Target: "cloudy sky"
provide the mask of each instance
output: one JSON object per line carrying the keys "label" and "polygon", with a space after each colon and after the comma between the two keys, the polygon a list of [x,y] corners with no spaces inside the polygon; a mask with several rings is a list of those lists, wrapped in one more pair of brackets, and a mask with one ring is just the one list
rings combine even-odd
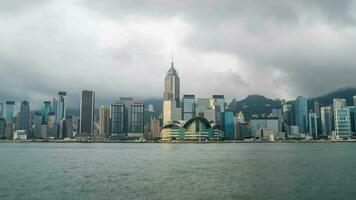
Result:
{"label": "cloudy sky", "polygon": [[271,1],[259,0],[158,0],[152,1],[132,0],[0,0],[0,100],[30,100],[34,108],[38,107],[43,100],[51,99],[59,90],[68,91],[70,106],[76,106],[79,102],[79,95],[82,89],[95,90],[98,104],[107,103],[121,96],[133,96],[137,98],[153,98],[162,96],[164,75],[170,64],[172,51],[174,56],[174,61],[181,78],[182,94],[193,93],[201,97],[208,97],[214,94],[224,94],[228,98],[243,99],[246,95],[258,93],[273,98],[278,97],[290,99],[298,95],[315,96],[343,87],[356,86],[356,2],[351,0],[336,1],[332,0],[275,0]]}

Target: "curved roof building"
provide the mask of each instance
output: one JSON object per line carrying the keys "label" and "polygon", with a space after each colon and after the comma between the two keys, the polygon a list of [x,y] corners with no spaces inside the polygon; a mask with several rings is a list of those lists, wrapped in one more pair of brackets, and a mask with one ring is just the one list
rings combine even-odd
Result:
{"label": "curved roof building", "polygon": [[215,124],[211,123],[206,119],[202,117],[195,117],[185,121],[174,121],[162,127],[161,134],[161,138],[163,141],[182,140],[200,141],[205,140],[218,140],[223,137],[223,133]]}

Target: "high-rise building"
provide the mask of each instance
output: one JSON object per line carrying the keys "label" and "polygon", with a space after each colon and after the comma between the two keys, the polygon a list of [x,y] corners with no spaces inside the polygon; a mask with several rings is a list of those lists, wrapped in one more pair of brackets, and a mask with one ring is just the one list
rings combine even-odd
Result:
{"label": "high-rise building", "polygon": [[204,112],[205,110],[209,110],[210,108],[210,99],[208,98],[197,98],[196,111],[196,115],[202,117],[204,117]]}
{"label": "high-rise building", "polygon": [[351,132],[354,133],[356,132],[356,123],[355,125],[356,121],[355,123],[356,108],[355,106],[347,106],[347,107],[349,110],[350,114],[350,118]]}
{"label": "high-rise building", "polygon": [[56,121],[56,114],[54,112],[50,112],[48,115],[47,128],[47,137],[52,138],[58,138],[58,129]]}
{"label": "high-rise building", "polygon": [[14,113],[14,109],[15,101],[6,101],[6,113],[5,117],[6,123],[11,124],[15,123],[14,122],[13,117]]}
{"label": "high-rise building", "polygon": [[42,112],[36,112],[34,116],[34,120],[33,121],[34,125],[33,132],[33,137],[36,138],[41,138],[42,136]]}
{"label": "high-rise building", "polygon": [[[30,106],[28,101],[23,101],[21,102],[20,113],[20,128],[21,130],[25,130],[28,135],[29,133],[31,121],[30,123],[30,114],[31,116],[30,110]],[[28,137],[29,139],[29,134]]]}
{"label": "high-rise building", "polygon": [[61,125],[62,129],[61,131],[62,135],[62,138],[69,138],[73,137],[73,115],[66,115],[65,120],[62,120],[62,127]]}
{"label": "high-rise building", "polygon": [[151,124],[150,122],[151,128],[151,132],[150,136],[153,138],[157,138],[160,137],[160,120],[154,117],[152,118],[151,119]]}
{"label": "high-rise building", "polygon": [[234,116],[232,111],[228,111],[224,113],[224,139],[234,139],[234,135],[235,131],[234,129],[235,123]]}
{"label": "high-rise building", "polygon": [[93,91],[89,91],[86,90],[82,91],[80,103],[80,131],[79,129],[80,134],[90,134],[90,135],[94,133],[94,119],[95,99],[95,92]]}
{"label": "high-rise building", "polygon": [[273,118],[277,118],[278,120],[278,128],[279,132],[282,132],[283,124],[283,114],[282,109],[278,109],[274,108],[272,109],[272,113],[271,113]]}
{"label": "high-rise building", "polygon": [[181,107],[179,106],[180,98],[180,79],[178,74],[174,67],[174,63],[172,61],[170,69],[168,70],[166,74],[164,88],[164,92],[163,99],[164,101],[171,100],[175,101],[176,105],[176,107]]}
{"label": "high-rise building", "polygon": [[318,118],[316,113],[309,113],[309,132],[310,136],[314,139],[318,139],[319,135],[317,134],[319,133],[318,130]]}
{"label": "high-rise building", "polygon": [[111,123],[111,129],[110,131],[111,137],[116,138],[123,138],[127,136],[127,129],[125,129],[125,125],[126,121],[125,115],[126,111],[125,104],[124,104],[116,102],[112,104],[111,105],[110,113]]}
{"label": "high-rise building", "polygon": [[182,118],[182,112],[180,106],[180,79],[178,74],[174,67],[174,65],[172,61],[170,69],[168,70],[166,74],[164,86],[163,103],[163,123],[166,124],[172,121],[179,120],[183,119]]}
{"label": "high-rise building", "polygon": [[44,101],[44,104],[42,108],[42,124],[47,124],[48,120],[48,114],[53,111],[50,110],[52,110],[51,107],[51,102],[49,101]]}
{"label": "high-rise building", "polygon": [[319,118],[320,116],[320,103],[317,101],[315,101],[314,104],[314,109],[313,107],[314,113],[317,115],[315,116]]}
{"label": "high-rise building", "polygon": [[4,116],[3,113],[4,115],[3,110],[3,102],[0,102],[0,117],[2,118]]}
{"label": "high-rise building", "polygon": [[278,118],[253,118],[255,119],[251,119],[250,122],[251,132],[252,136],[256,136],[258,131],[261,129],[268,129],[272,130],[273,133],[277,134],[278,132]]}
{"label": "high-rise building", "polygon": [[131,129],[129,133],[128,134],[129,137],[143,137],[144,129],[144,106],[143,102],[139,101],[135,100],[137,101],[133,101],[131,105]]}
{"label": "high-rise building", "polygon": [[67,96],[66,92],[58,92],[58,101],[56,113],[57,117],[57,121],[60,121],[65,119],[66,117],[66,106],[67,108],[66,96]]}
{"label": "high-rise building", "polygon": [[224,127],[224,118],[225,106],[225,102],[224,95],[213,95],[211,100],[210,102],[210,106],[213,111],[215,111],[215,120],[214,122],[223,129]]}
{"label": "high-rise building", "polygon": [[182,101],[182,116],[184,121],[187,121],[192,118],[196,116],[196,108],[195,95],[184,95]]}
{"label": "high-rise building", "polygon": [[321,121],[321,123],[322,135],[326,136],[331,135],[332,131],[332,114],[331,107],[321,107],[320,115]]}
{"label": "high-rise building", "polygon": [[57,113],[58,109],[58,100],[55,98],[53,98],[51,110],[51,112]]}
{"label": "high-rise building", "polygon": [[99,134],[104,136],[108,136],[110,131],[110,108],[104,107],[106,106],[101,106],[99,110]]}
{"label": "high-rise building", "polygon": [[334,111],[336,109],[345,108],[346,106],[346,100],[344,99],[336,98],[334,99],[333,100],[333,107]]}
{"label": "high-rise building", "polygon": [[5,132],[6,126],[6,122],[4,118],[0,116],[0,139],[5,139]]}
{"label": "high-rise building", "polygon": [[132,122],[131,119],[131,114],[132,114],[131,110],[131,106],[133,102],[134,101],[132,97],[120,97],[118,102],[125,105],[125,120],[124,129],[127,134],[131,129]]}
{"label": "high-rise building", "polygon": [[296,124],[299,128],[299,132],[304,134],[307,133],[308,129],[308,106],[307,99],[301,96],[300,96],[296,99],[295,108],[295,116]]}
{"label": "high-rise building", "polygon": [[347,136],[351,134],[351,126],[350,111],[348,107],[346,105],[346,100],[344,99],[333,99],[334,119],[335,131],[337,136]]}
{"label": "high-rise building", "polygon": [[[356,107],[356,95],[354,96],[353,97],[353,102],[355,109]],[[354,121],[355,127],[354,128],[356,133],[356,111],[354,115],[355,120]]]}

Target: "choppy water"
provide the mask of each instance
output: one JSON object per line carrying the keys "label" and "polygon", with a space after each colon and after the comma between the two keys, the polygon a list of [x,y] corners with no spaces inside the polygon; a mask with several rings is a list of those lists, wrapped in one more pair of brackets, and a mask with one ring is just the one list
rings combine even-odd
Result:
{"label": "choppy water", "polygon": [[38,143],[14,144],[0,143],[0,199],[96,199],[203,199],[340,199],[356,199],[356,144],[222,144],[58,144]]}

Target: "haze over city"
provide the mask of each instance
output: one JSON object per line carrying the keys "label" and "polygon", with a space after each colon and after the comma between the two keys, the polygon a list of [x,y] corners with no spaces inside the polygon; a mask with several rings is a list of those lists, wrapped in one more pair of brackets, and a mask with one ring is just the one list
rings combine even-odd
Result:
{"label": "haze over city", "polygon": [[95,90],[98,104],[110,103],[121,96],[134,96],[140,98],[162,98],[162,80],[171,61],[172,52],[176,67],[182,78],[182,93],[187,94],[191,93],[203,97],[208,97],[212,94],[224,94],[227,99],[244,97],[249,94],[259,94],[274,98],[292,99],[299,95],[308,96],[321,95],[335,89],[356,85],[354,76],[356,72],[354,55],[356,38],[355,17],[356,1],[303,1],[279,0],[267,3],[258,0],[248,1],[117,1],[105,0],[101,2],[81,0],[70,1],[66,0],[37,1],[3,0],[0,4],[0,71],[0,99],[30,100],[33,108],[40,108],[44,99],[51,99],[59,90],[68,91],[70,107],[78,107],[80,92],[84,89]]}

